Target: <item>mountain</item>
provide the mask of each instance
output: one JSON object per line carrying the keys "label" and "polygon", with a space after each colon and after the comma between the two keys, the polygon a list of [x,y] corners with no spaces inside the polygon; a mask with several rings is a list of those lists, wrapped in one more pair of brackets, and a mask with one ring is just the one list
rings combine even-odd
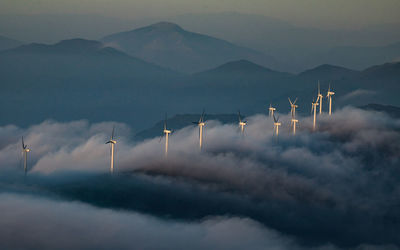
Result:
{"label": "mountain", "polygon": [[[64,40],[54,45],[36,44],[23,45],[17,48],[0,52],[0,67],[1,99],[0,103],[1,123],[12,123],[24,125],[28,122],[39,122],[49,118],[60,120],[87,119],[94,121],[112,120],[132,123],[140,119],[131,113],[139,112],[146,102],[148,113],[141,113],[145,119],[150,117],[152,108],[157,109],[162,99],[156,97],[164,92],[163,85],[170,79],[174,83],[181,75],[174,72],[132,57],[112,48],[103,46],[100,42],[81,39]],[[149,95],[156,98],[153,102],[149,103]]]}
{"label": "mountain", "polygon": [[213,106],[213,112],[222,113],[232,110],[236,110],[241,109],[244,113],[265,112],[265,108],[270,102],[275,103],[286,103],[288,93],[297,93],[300,89],[300,85],[296,85],[296,76],[291,74],[272,70],[246,60],[240,60],[238,61],[228,62],[213,69],[194,74],[187,80],[185,88],[193,93],[197,93],[196,97],[192,97],[193,102],[204,103],[207,111]]}
{"label": "mountain", "polygon": [[324,62],[343,66],[360,70],[371,66],[372,65],[382,64],[388,62],[400,61],[400,42],[399,42],[384,46],[346,46],[336,47],[331,49],[327,52],[320,55],[319,61],[324,61]]}
{"label": "mountain", "polygon": [[[191,122],[197,121],[202,114],[179,114],[167,119],[168,128],[175,131],[181,129],[185,127],[195,125]],[[145,139],[157,137],[162,135],[162,132],[164,124],[164,120],[160,120],[162,121],[157,122],[154,126],[148,129],[141,131],[135,135],[135,138],[140,140]],[[205,120],[216,120],[224,124],[234,123],[238,123],[238,114],[205,114]]]}
{"label": "mountain", "polygon": [[368,68],[363,71],[362,72],[361,77],[364,78],[368,78],[369,80],[376,79],[385,79],[389,80],[400,81],[400,62],[396,62],[392,63],[387,63],[380,65],[373,66]]}
{"label": "mountain", "polygon": [[300,73],[299,76],[300,77],[308,79],[318,80],[325,81],[335,81],[343,79],[350,78],[355,76],[360,73],[359,72],[354,70],[348,69],[343,67],[326,64],[324,64],[319,66],[312,69],[310,69]]}
{"label": "mountain", "polygon": [[[322,64],[329,64],[340,65],[349,68],[361,70],[371,65],[392,61],[392,58],[382,61],[370,61],[359,68],[354,62],[362,62],[363,55],[359,53],[354,54],[350,51],[350,55],[343,55],[344,57],[339,61],[329,60],[333,57],[323,55],[332,55],[331,49],[350,45],[353,47],[377,47],[393,43],[400,40],[400,34],[399,23],[390,23],[378,25],[370,25],[360,28],[356,28],[346,27],[345,29],[329,28],[318,28],[287,21],[277,18],[261,15],[236,12],[217,12],[213,13],[192,13],[169,18],[165,20],[175,22],[183,25],[190,30],[201,33],[209,34],[245,47],[252,48],[272,56],[285,63],[286,68],[279,68],[279,70],[297,73]],[[360,59],[350,58],[353,56],[360,56]]]}
{"label": "mountain", "polygon": [[182,72],[192,73],[215,67],[224,63],[235,60],[247,59],[272,68],[280,67],[278,62],[273,58],[262,53],[254,50],[238,46],[226,41],[209,36],[191,32],[185,30],[176,24],[167,22],[161,22],[149,26],[125,32],[114,34],[104,37],[101,41],[109,46],[119,49],[131,55],[167,68]]}
{"label": "mountain", "polygon": [[0,51],[3,50],[5,50],[17,47],[23,44],[22,42],[6,37],[2,36],[0,36]]}
{"label": "mountain", "polygon": [[275,71],[270,69],[254,63],[247,60],[239,60],[226,63],[215,68],[194,74],[192,79],[197,79],[194,81],[200,82],[202,86],[213,87],[219,86],[236,87],[236,88],[241,86],[250,87],[255,87],[260,84],[264,86],[269,82],[276,81],[286,81],[292,78],[294,75],[287,73]]}
{"label": "mountain", "polygon": [[[334,93],[334,108],[350,104],[362,106],[368,103],[386,103],[392,105],[399,105],[398,93],[400,89],[398,64],[387,64],[375,66],[361,72],[356,73],[331,66],[323,66],[313,70],[316,74],[307,73],[309,78],[273,70],[247,60],[236,60],[222,64],[214,68],[190,75],[178,73],[144,61],[131,56],[114,48],[110,48],[99,42],[81,39],[72,39],[50,45],[42,44],[31,44],[0,52],[0,124],[12,124],[23,126],[41,122],[46,119],[55,119],[61,121],[68,121],[80,119],[86,119],[92,122],[113,121],[128,123],[134,130],[139,131],[151,126],[168,112],[170,114],[188,114],[205,109],[207,113],[226,114],[239,110],[246,115],[257,113],[267,113],[268,104],[273,104],[281,114],[289,111],[288,97],[293,98],[298,97],[299,113],[309,115],[310,101],[315,97],[318,79],[337,79],[331,82]],[[330,81],[321,80],[321,89],[324,93]]]}

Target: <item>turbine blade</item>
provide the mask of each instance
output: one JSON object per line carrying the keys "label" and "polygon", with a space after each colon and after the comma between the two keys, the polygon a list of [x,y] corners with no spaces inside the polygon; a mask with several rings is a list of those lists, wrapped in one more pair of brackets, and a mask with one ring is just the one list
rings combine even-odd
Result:
{"label": "turbine blade", "polygon": [[320,95],[320,83],[318,79],[318,95]]}
{"label": "turbine blade", "polygon": [[113,140],[114,136],[115,126],[114,124],[112,131],[111,140]]}
{"label": "turbine blade", "polygon": [[205,121],[204,120],[205,110],[204,108],[203,110],[200,120],[201,118],[201,122]]}
{"label": "turbine blade", "polygon": [[295,102],[294,100],[293,105],[297,102],[298,98],[296,96]]}
{"label": "turbine blade", "polygon": [[289,97],[288,99],[291,105],[293,105],[293,104],[290,99]]}

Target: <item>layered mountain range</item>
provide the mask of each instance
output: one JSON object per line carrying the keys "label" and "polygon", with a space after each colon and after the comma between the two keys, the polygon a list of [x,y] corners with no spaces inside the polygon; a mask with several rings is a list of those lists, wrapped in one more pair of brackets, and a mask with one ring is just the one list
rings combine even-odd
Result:
{"label": "layered mountain range", "polygon": [[[276,106],[279,112],[289,112],[287,97],[299,98],[299,113],[309,114],[310,103],[317,93],[317,83],[320,82],[321,89],[325,94],[329,84],[336,93],[334,100],[335,107],[351,104],[356,106],[374,103],[400,105],[397,95],[400,85],[400,63],[392,62],[369,67],[360,71],[332,65],[324,64],[297,74],[283,72],[260,64],[250,58],[254,55],[262,55],[264,59],[271,58],[221,40],[185,31],[178,26],[168,23],[158,24],[106,37],[102,42],[80,39],[65,40],[51,45],[33,43],[6,50],[0,51],[0,76],[1,88],[0,123],[26,125],[42,121],[49,118],[60,120],[85,119],[92,121],[114,120],[129,123],[135,128],[142,129],[151,125],[166,114],[193,113],[205,108],[208,113],[232,113],[240,109],[248,115],[258,112],[265,112],[270,103]],[[180,65],[190,67],[183,70],[175,70]],[[177,40],[181,40],[181,45],[177,44]],[[196,68],[201,70],[192,73]]]}

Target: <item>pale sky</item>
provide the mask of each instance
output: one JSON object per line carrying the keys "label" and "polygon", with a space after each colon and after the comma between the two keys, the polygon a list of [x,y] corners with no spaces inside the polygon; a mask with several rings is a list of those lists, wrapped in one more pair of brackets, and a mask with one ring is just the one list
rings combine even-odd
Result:
{"label": "pale sky", "polygon": [[373,24],[400,22],[400,0],[0,0],[0,15],[61,14],[95,14],[125,19],[158,18],[190,13],[203,13],[232,11],[251,14],[260,14],[288,21],[295,24],[318,27],[333,28],[347,28],[365,26]]}

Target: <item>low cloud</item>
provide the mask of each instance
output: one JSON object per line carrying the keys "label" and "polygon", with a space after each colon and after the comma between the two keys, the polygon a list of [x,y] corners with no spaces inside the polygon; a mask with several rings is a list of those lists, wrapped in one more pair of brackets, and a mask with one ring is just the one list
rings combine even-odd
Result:
{"label": "low cloud", "polygon": [[[325,245],[330,243],[345,247],[374,244],[382,245],[395,244],[400,245],[396,232],[400,231],[400,214],[397,209],[400,203],[400,188],[397,184],[400,177],[400,121],[384,114],[347,107],[336,112],[331,116],[326,115],[318,116],[317,130],[312,132],[312,117],[299,117],[299,125],[296,136],[291,135],[290,116],[281,115],[282,124],[279,138],[273,137],[273,121],[263,114],[249,117],[244,137],[239,134],[237,125],[223,125],[215,121],[208,121],[205,130],[204,147],[202,153],[198,147],[198,129],[193,125],[177,131],[171,136],[168,158],[164,157],[163,142],[156,138],[140,142],[130,141],[129,127],[117,123],[116,174],[114,178],[104,176],[109,167],[109,145],[104,144],[109,137],[113,123],[89,124],[84,121],[67,123],[45,122],[25,130],[14,126],[0,127],[0,135],[11,144],[1,146],[0,159],[9,170],[18,167],[19,138],[24,133],[26,142],[32,149],[30,159],[31,167],[29,187],[34,186],[63,198],[78,200],[102,207],[137,210],[151,214],[192,221],[209,216],[232,215],[249,218],[286,235],[292,235],[308,245]],[[38,177],[44,174],[54,179],[54,174],[61,170],[95,173],[94,177],[83,180],[72,178],[66,182],[42,180]]]}
{"label": "low cloud", "polygon": [[5,249],[248,249],[265,249],[267,245],[269,249],[300,249],[293,240],[263,226],[252,220],[244,218],[231,218],[221,217],[209,218],[197,223],[189,223],[166,221],[136,213],[117,211],[106,209],[100,209],[76,202],[62,202],[28,196],[3,193],[0,197],[0,203],[2,227],[0,229],[0,248]]}

